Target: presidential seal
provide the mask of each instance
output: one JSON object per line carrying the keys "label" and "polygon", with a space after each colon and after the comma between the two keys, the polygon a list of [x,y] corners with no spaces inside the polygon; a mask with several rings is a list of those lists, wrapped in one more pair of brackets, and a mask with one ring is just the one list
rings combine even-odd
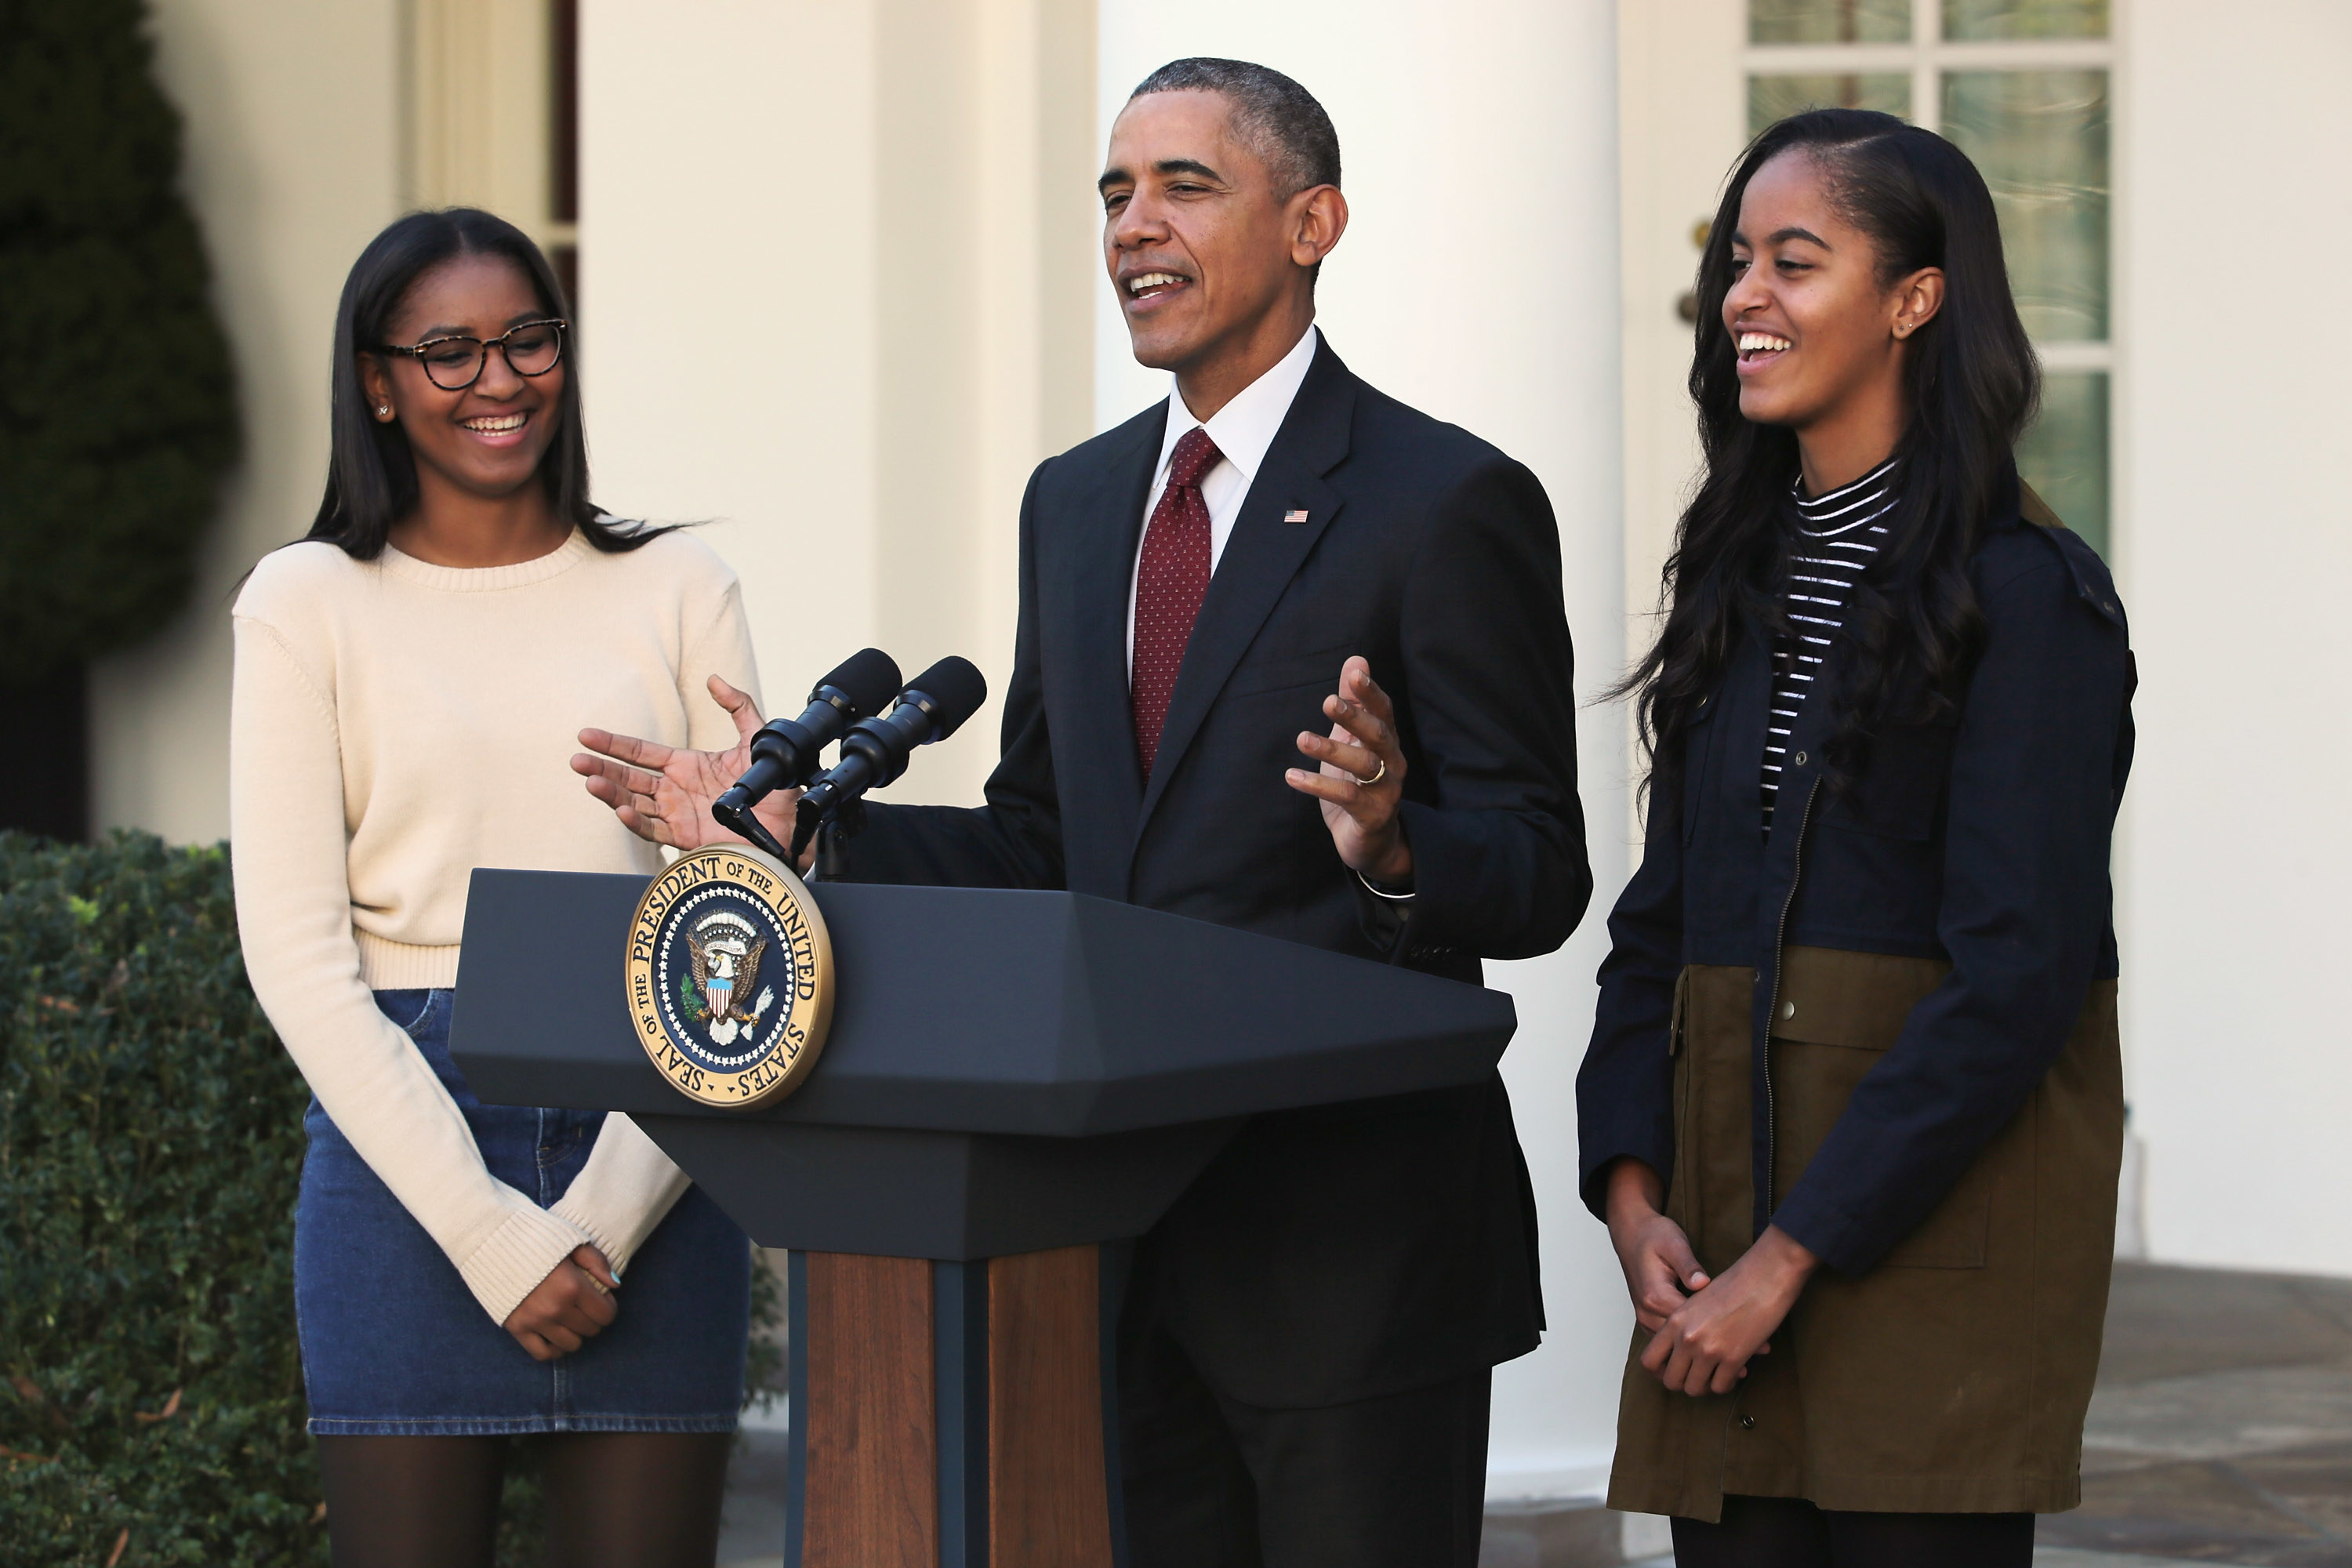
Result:
{"label": "presidential seal", "polygon": [[833,1003],[831,954],[825,927],[808,889],[791,871],[762,852],[740,845],[700,849],[676,861],[646,888],[629,929],[625,980],[628,1004],[639,1041],[661,1072],[683,1093],[706,1104],[746,1109],[779,1099],[796,1088],[814,1065],[824,1039]]}

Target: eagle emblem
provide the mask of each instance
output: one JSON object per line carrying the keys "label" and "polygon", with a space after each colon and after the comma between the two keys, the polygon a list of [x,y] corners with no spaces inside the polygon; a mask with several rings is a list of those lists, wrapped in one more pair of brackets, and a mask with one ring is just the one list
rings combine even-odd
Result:
{"label": "eagle emblem", "polygon": [[624,977],[629,1017],[652,1066],[680,1093],[701,1105],[745,1110],[791,1094],[816,1065],[832,1016],[832,955],[820,908],[789,867],[741,843],[709,847],[682,856],[648,882],[631,920]]}
{"label": "eagle emblem", "polygon": [[680,1001],[688,1016],[705,1025],[715,1046],[730,1047],[740,1033],[755,1028],[774,1000],[773,987],[759,989],[756,1001],[751,1000],[768,941],[739,915],[724,911],[713,914],[685,933],[690,952],[690,973],[680,976]]}

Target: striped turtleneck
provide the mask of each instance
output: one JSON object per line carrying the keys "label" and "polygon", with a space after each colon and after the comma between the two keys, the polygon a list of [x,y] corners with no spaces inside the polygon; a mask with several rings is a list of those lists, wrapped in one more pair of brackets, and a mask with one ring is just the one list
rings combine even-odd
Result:
{"label": "striped turtleneck", "polygon": [[1794,515],[1790,575],[1782,608],[1790,632],[1774,637],[1770,712],[1761,767],[1761,830],[1769,836],[1792,732],[1837,632],[1841,629],[1853,588],[1885,541],[1885,519],[1896,502],[1896,459],[1891,458],[1864,477],[1813,499],[1802,495],[1801,479],[1790,487]]}

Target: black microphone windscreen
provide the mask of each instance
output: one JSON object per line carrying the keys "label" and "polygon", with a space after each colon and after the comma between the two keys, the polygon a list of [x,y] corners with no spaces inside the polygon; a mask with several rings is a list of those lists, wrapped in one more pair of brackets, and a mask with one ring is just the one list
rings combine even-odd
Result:
{"label": "black microphone windscreen", "polygon": [[833,686],[847,695],[861,715],[877,715],[885,710],[901,689],[902,678],[895,659],[878,648],[866,647],[845,660],[819,680],[818,686]]}
{"label": "black microphone windscreen", "polygon": [[951,656],[938,662],[908,683],[907,690],[923,694],[932,701],[933,741],[947,739],[979,710],[987,698],[987,683],[982,672],[966,658]]}

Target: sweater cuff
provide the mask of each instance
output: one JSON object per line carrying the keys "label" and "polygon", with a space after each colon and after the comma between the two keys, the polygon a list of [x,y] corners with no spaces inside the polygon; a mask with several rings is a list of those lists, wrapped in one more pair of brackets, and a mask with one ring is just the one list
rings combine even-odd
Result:
{"label": "sweater cuff", "polygon": [[618,1277],[625,1271],[634,1255],[692,1184],[689,1179],[629,1117],[616,1111],[606,1116],[588,1161],[550,1211],[586,1233]]}
{"label": "sweater cuff", "polygon": [[490,1318],[501,1326],[525,1298],[578,1247],[593,1238],[568,1219],[525,1203],[517,1205],[503,1223],[458,1266],[461,1277]]}
{"label": "sweater cuff", "polygon": [[631,1255],[620,1236],[593,1214],[569,1209],[561,1199],[549,1212],[576,1226],[604,1258],[616,1279],[625,1274]]}

